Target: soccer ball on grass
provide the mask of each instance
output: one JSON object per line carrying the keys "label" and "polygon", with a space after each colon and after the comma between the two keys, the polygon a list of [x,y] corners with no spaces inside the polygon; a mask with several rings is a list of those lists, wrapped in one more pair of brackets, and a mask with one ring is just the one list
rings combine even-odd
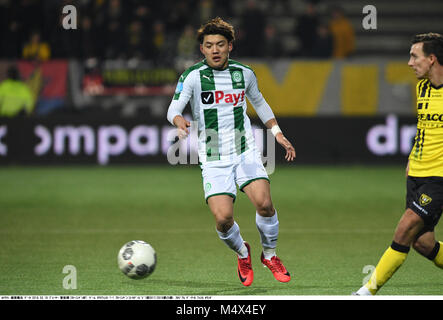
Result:
{"label": "soccer ball on grass", "polygon": [[133,279],[141,279],[146,277],[153,273],[155,269],[157,260],[156,257],[156,253],[152,246],[144,241],[139,240],[135,240],[127,243],[121,248],[118,254],[118,265],[121,271],[127,276]]}

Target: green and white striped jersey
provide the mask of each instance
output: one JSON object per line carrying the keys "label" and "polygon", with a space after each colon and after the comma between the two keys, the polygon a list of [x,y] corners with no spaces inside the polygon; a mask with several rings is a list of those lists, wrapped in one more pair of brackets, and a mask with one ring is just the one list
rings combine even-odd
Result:
{"label": "green and white striped jersey", "polygon": [[168,110],[167,118],[173,124],[174,116],[181,115],[188,102],[191,106],[193,119],[198,124],[198,147],[199,159],[202,164],[208,161],[227,161],[247,150],[256,148],[250,121],[246,113],[247,106],[246,96],[250,101],[263,123],[275,117],[258,88],[256,76],[251,68],[240,63],[230,59],[227,68],[220,70],[211,68],[204,60],[187,69],[179,78],[175,93]]}

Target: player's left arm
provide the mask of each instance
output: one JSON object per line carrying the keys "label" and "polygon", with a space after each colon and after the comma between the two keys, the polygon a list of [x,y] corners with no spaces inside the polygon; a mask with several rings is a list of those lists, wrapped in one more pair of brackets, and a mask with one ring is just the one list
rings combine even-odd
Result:
{"label": "player's left arm", "polygon": [[285,159],[288,161],[292,161],[294,160],[296,156],[296,152],[294,147],[291,143],[283,134],[275,118],[272,118],[265,123],[265,126],[269,129],[270,129],[276,140],[286,151]]}
{"label": "player's left arm", "polygon": [[257,80],[255,75],[251,70],[250,75],[249,84],[246,91],[247,98],[249,99],[257,114],[266,127],[271,130],[276,140],[286,151],[285,159],[288,161],[292,161],[295,159],[296,155],[295,149],[291,143],[284,135],[282,131],[278,125],[277,121],[272,110],[266,101],[258,88]]}

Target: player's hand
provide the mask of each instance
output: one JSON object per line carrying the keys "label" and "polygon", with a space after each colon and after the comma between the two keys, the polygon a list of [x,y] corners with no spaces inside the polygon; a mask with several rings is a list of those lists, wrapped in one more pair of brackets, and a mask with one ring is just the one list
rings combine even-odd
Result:
{"label": "player's hand", "polygon": [[282,133],[278,133],[275,138],[276,138],[276,140],[286,151],[285,159],[288,161],[292,161],[295,159],[296,155],[295,149],[293,146],[286,138]]}
{"label": "player's hand", "polygon": [[175,126],[177,127],[178,135],[179,139],[183,139],[187,137],[189,133],[190,122],[185,119],[184,117],[180,116],[176,116],[173,121]]}

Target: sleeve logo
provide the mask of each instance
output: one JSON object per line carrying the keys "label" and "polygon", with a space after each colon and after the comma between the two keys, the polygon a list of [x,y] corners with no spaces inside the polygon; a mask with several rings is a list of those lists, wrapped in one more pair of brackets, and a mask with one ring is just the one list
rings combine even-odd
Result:
{"label": "sleeve logo", "polygon": [[178,82],[176,87],[175,94],[178,94],[182,92],[183,88],[183,82]]}

